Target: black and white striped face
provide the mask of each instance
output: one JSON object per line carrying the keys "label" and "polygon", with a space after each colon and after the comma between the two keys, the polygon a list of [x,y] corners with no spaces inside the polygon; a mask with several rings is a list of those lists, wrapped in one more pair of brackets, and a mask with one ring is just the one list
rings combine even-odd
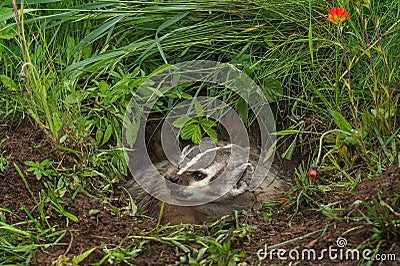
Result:
{"label": "black and white striped face", "polygon": [[[247,155],[244,151],[235,153],[240,155],[232,159],[232,147],[238,149],[241,147],[230,144],[228,145],[212,147],[201,152],[198,148],[184,149],[181,161],[177,166],[170,166],[166,168],[163,174],[164,178],[179,186],[183,186],[182,188],[173,190],[169,185],[173,197],[180,199],[184,197],[188,200],[193,194],[200,193],[207,193],[207,187],[209,184],[209,193],[213,195],[226,191],[226,186],[233,186],[237,188],[236,182],[250,165],[247,161]],[[222,176],[222,181],[218,179],[216,182],[212,182]]]}
{"label": "black and white striped face", "polygon": [[167,168],[164,177],[168,180],[176,184],[184,186],[202,186],[207,185],[216,178],[221,175],[226,168],[230,153],[230,145],[222,147],[214,147],[201,152],[196,147],[191,149],[184,149],[181,161],[177,167],[175,166]]}

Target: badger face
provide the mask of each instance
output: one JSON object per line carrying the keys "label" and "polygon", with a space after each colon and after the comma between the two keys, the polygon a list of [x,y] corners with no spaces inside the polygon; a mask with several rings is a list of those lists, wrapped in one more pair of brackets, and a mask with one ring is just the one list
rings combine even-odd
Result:
{"label": "badger face", "polygon": [[[212,196],[222,195],[226,193],[227,185],[235,190],[231,192],[238,195],[246,190],[247,183],[241,180],[242,174],[252,166],[248,161],[248,153],[242,148],[236,145],[229,144],[221,146],[212,147],[201,152],[193,148],[184,150],[182,158],[177,166],[169,166],[163,174],[165,179],[172,183],[167,182],[167,187],[171,188],[171,196],[178,200],[190,200],[195,198],[199,199],[201,194]],[[233,150],[236,149],[236,156],[232,158]],[[175,184],[183,187],[177,187],[170,184]]]}
{"label": "badger face", "polygon": [[[251,152],[237,145],[220,142],[215,146],[200,150],[198,147],[184,147],[181,158],[177,158],[175,164],[167,160],[154,164],[158,172],[164,178],[156,182],[148,176],[154,175],[154,171],[144,171],[136,173],[142,182],[149,182],[149,187],[171,200],[165,204],[162,221],[175,224],[183,222],[200,223],[208,216],[221,216],[229,214],[234,210],[250,209],[254,207],[259,207],[262,202],[278,200],[281,193],[291,185],[287,177],[282,175],[277,167],[273,163],[270,170],[265,172],[265,178],[259,187],[255,190],[250,187],[254,169],[257,165],[260,157],[255,151]],[[149,194],[140,187],[133,178],[128,183],[127,187],[132,196],[137,200],[138,207],[147,215],[157,219],[161,208],[161,202],[153,194]],[[211,195],[221,193],[216,200],[204,204],[192,205],[179,204],[189,200],[194,201],[207,193]],[[222,189],[230,184],[231,189],[227,192]]]}

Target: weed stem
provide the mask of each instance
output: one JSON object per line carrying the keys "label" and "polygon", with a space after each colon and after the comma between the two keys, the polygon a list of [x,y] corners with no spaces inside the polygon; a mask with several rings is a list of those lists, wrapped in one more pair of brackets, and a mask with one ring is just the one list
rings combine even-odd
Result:
{"label": "weed stem", "polygon": [[352,96],[353,94],[351,84],[351,76],[350,72],[349,63],[345,47],[343,36],[343,29],[340,25],[339,27],[338,25],[339,29],[341,44],[345,61],[345,63],[347,71],[348,85],[349,87],[350,99],[352,103]]}
{"label": "weed stem", "polygon": [[165,202],[162,201],[161,204],[161,206],[158,219],[157,221],[156,228],[158,228],[160,226],[162,217],[164,212]]}
{"label": "weed stem", "polygon": [[30,99],[32,102],[33,97],[31,89],[30,84],[28,77],[28,70],[26,70],[27,66],[31,66],[36,72],[36,68],[31,62],[27,62],[22,65],[20,73],[20,81],[23,82],[28,81],[27,84],[27,88]]}
{"label": "weed stem", "polygon": [[347,71],[347,76],[349,91],[349,97],[353,114],[354,122],[354,123],[357,128],[357,120],[356,109],[354,105],[353,92],[351,84],[351,79],[350,66],[348,58],[345,47],[343,36],[343,27],[340,25],[338,25],[338,28],[340,36],[341,44],[345,61],[345,63]]}
{"label": "weed stem", "polygon": [[[22,33],[21,26],[18,16],[18,7],[15,0],[12,0],[12,4],[13,4],[15,20],[17,25],[19,38],[21,51],[23,57],[25,54],[24,49],[24,45]],[[23,5],[23,1],[21,1],[21,5]]]}
{"label": "weed stem", "polygon": [[391,99],[390,76],[389,69],[384,50],[383,45],[381,40],[382,38],[377,25],[371,3],[369,3],[369,9],[374,26],[375,30],[378,40],[379,45],[381,50],[382,58],[384,65],[386,74],[388,81],[387,87],[388,107],[388,134],[390,137],[391,131]]}
{"label": "weed stem", "polygon": [[358,3],[357,8],[359,14],[360,20],[364,33],[365,41],[367,46],[366,49],[369,50],[369,60],[371,68],[374,85],[375,109],[378,110],[378,97],[376,85],[377,83],[377,78],[375,72],[374,64],[372,54],[372,52],[368,35],[367,30],[360,5]]}
{"label": "weed stem", "polygon": [[322,134],[320,138],[319,149],[317,157],[316,162],[313,166],[313,167],[317,168],[320,162],[320,159],[322,150],[323,138],[328,134],[336,132],[342,133],[348,135],[352,135],[352,133],[348,132],[338,129],[334,129],[327,131]]}

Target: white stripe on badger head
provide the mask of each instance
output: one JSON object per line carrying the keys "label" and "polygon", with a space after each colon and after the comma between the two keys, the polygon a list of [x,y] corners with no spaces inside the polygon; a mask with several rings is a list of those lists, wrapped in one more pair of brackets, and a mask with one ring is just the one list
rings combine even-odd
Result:
{"label": "white stripe on badger head", "polygon": [[182,149],[181,156],[180,154],[178,165],[181,165],[189,154],[194,150],[199,148],[196,146],[188,145],[186,146]]}
{"label": "white stripe on badger head", "polygon": [[222,148],[230,147],[233,145],[231,144],[230,144],[223,147],[217,147],[210,149],[209,149],[204,152],[197,155],[191,160],[188,162],[186,166],[181,168],[178,172],[177,174],[180,175],[196,163],[201,157],[210,152],[218,150]]}
{"label": "white stripe on badger head", "polygon": [[194,146],[193,147],[189,145],[185,146],[182,150],[181,154],[182,160],[188,156],[193,150],[197,148],[198,147]]}

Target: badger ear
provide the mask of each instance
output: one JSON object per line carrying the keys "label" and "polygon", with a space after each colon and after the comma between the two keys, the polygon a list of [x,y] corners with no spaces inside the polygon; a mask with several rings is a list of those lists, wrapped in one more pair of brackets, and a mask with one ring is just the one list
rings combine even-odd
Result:
{"label": "badger ear", "polygon": [[[235,185],[237,185],[237,183],[248,184],[250,183],[254,170],[254,168],[252,164],[250,163],[244,163],[237,166],[233,168],[235,169],[231,169],[228,174],[229,176],[238,177],[240,178],[238,179],[234,179],[235,181]],[[234,180],[230,180],[228,181],[232,181]]]}
{"label": "badger ear", "polygon": [[240,180],[242,180],[239,182],[243,182],[247,184],[247,186],[249,186],[254,172],[255,170],[254,165],[250,163],[245,163],[247,164],[243,164],[244,170],[243,174]]}
{"label": "badger ear", "polygon": [[244,164],[246,165],[245,173],[243,174],[251,174],[253,173],[255,169],[253,165],[254,164],[248,163]]}
{"label": "badger ear", "polygon": [[244,163],[240,165],[236,168],[236,169],[243,172],[242,176],[246,175],[250,175],[250,178],[253,173],[255,169],[253,165],[254,164],[248,163]]}
{"label": "badger ear", "polygon": [[230,197],[234,197],[239,195],[249,190],[249,187],[254,170],[253,164],[249,163],[243,163],[234,170],[235,171],[237,175],[236,176],[240,175],[240,177],[233,186],[233,188],[229,191],[227,195]]}

